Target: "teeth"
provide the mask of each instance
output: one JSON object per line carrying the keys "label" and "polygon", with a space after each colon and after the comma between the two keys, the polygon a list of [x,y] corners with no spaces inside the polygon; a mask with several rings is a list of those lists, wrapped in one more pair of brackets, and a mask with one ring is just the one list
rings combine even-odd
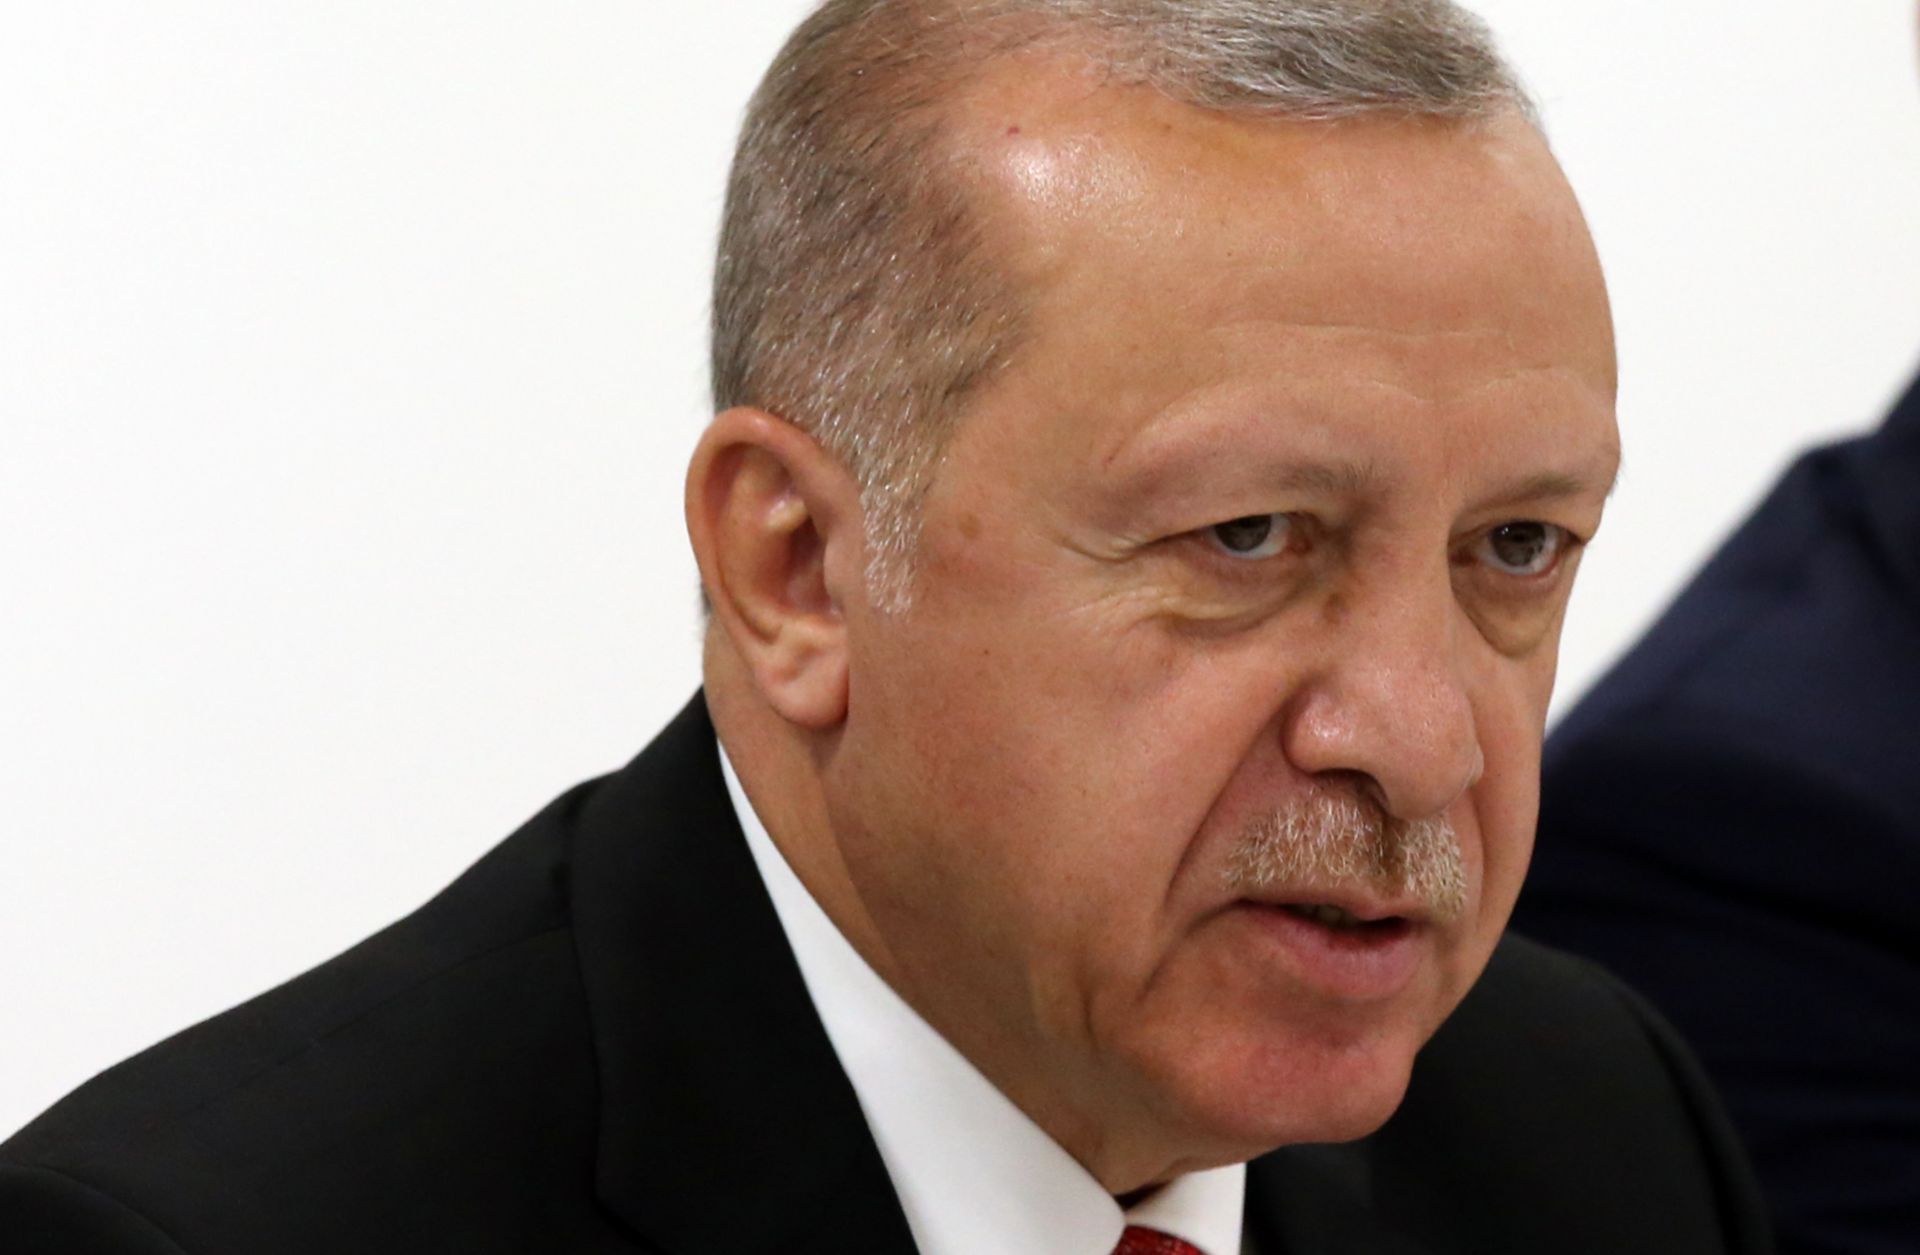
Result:
{"label": "teeth", "polygon": [[1299,915],[1330,927],[1350,927],[1359,925],[1362,921],[1351,913],[1336,906],[1321,904],[1313,905],[1291,905],[1286,908]]}

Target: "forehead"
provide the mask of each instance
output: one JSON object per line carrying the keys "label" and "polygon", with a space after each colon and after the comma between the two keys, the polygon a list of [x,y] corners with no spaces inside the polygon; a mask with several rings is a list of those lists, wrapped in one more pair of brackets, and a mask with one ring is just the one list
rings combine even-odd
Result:
{"label": "forehead", "polygon": [[1473,406],[1498,393],[1510,412],[1583,410],[1601,444],[1610,441],[1614,370],[1611,324],[1597,261],[1577,204],[1539,134],[1517,115],[1475,122],[1377,117],[1311,123],[1229,114],[1182,105],[1152,90],[1106,84],[1090,66],[1054,56],[1010,60],[991,69],[955,109],[954,128],[990,228],[1030,299],[1027,333],[1010,375],[1027,397],[1057,416],[1089,402],[1099,413],[1076,413],[1070,436],[1118,451],[1188,410],[1235,410],[1221,396],[1245,392],[1239,412],[1268,415],[1281,403],[1304,433],[1313,415]]}
{"label": "forehead", "polygon": [[[1196,108],[1149,88],[1111,85],[1089,64],[1057,54],[1030,53],[993,63],[955,105],[954,127],[965,165],[977,180],[983,209],[1026,278],[1054,282],[1147,265],[1167,274],[1182,272],[1196,256],[1227,250],[1250,265],[1284,271],[1292,304],[1300,313],[1338,315],[1369,294],[1355,292],[1321,263],[1332,249],[1346,269],[1371,269],[1382,290],[1406,301],[1397,320],[1408,329],[1457,323],[1460,309],[1441,298],[1446,280],[1467,274],[1485,278],[1491,262],[1523,255],[1536,262],[1535,280],[1593,266],[1591,245],[1576,203],[1539,132],[1516,114],[1469,121],[1380,114],[1332,121],[1294,120]],[[1512,294],[1539,308],[1565,294],[1535,282]],[[1415,241],[1428,250],[1417,270],[1409,270],[1403,246]]]}

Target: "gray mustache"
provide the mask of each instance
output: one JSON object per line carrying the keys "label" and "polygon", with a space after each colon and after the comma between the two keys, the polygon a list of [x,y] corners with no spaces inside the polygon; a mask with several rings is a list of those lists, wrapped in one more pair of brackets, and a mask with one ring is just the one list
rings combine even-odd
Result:
{"label": "gray mustache", "polygon": [[1353,797],[1317,794],[1249,822],[1229,858],[1226,875],[1230,890],[1245,892],[1296,886],[1323,890],[1342,887],[1363,887],[1380,895],[1416,897],[1440,923],[1455,920],[1465,911],[1468,879],[1454,826],[1443,815],[1410,822],[1400,821]]}

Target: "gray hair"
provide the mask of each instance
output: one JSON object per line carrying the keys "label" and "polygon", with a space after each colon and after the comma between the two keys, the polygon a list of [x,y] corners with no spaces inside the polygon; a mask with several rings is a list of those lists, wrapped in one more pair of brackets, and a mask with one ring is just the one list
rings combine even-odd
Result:
{"label": "gray hair", "polygon": [[1450,0],[827,0],[793,32],[750,103],[729,180],[713,301],[712,384],[715,406],[751,405],[776,413],[808,433],[855,476],[867,519],[868,585],[883,608],[906,606],[921,500],[969,394],[1011,360],[1022,327],[1022,293],[992,255],[980,216],[950,169],[939,106],[992,58],[1035,44],[1059,42],[1094,60],[1114,83],[1149,87],[1195,106],[1304,120],[1378,113],[1478,119],[1516,111],[1532,119],[1532,105],[1481,21]]}
{"label": "gray hair", "polygon": [[1357,798],[1315,791],[1281,809],[1255,817],[1239,836],[1228,860],[1224,883],[1238,893],[1282,890],[1309,900],[1351,888],[1414,899],[1441,923],[1458,919],[1467,907],[1468,879],[1456,830],[1444,814],[1404,822]]}

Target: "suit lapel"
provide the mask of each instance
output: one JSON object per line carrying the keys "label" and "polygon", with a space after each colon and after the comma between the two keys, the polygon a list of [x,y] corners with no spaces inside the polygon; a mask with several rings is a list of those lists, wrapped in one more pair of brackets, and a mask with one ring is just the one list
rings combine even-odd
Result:
{"label": "suit lapel", "polygon": [[570,892],[598,1059],[602,1103],[596,1180],[603,1200],[625,1223],[676,1255],[740,1255],[853,1251],[905,1255],[915,1249],[891,1183],[853,1092],[822,1027],[731,809],[704,700],[698,696],[639,758],[588,795],[577,822]]}

